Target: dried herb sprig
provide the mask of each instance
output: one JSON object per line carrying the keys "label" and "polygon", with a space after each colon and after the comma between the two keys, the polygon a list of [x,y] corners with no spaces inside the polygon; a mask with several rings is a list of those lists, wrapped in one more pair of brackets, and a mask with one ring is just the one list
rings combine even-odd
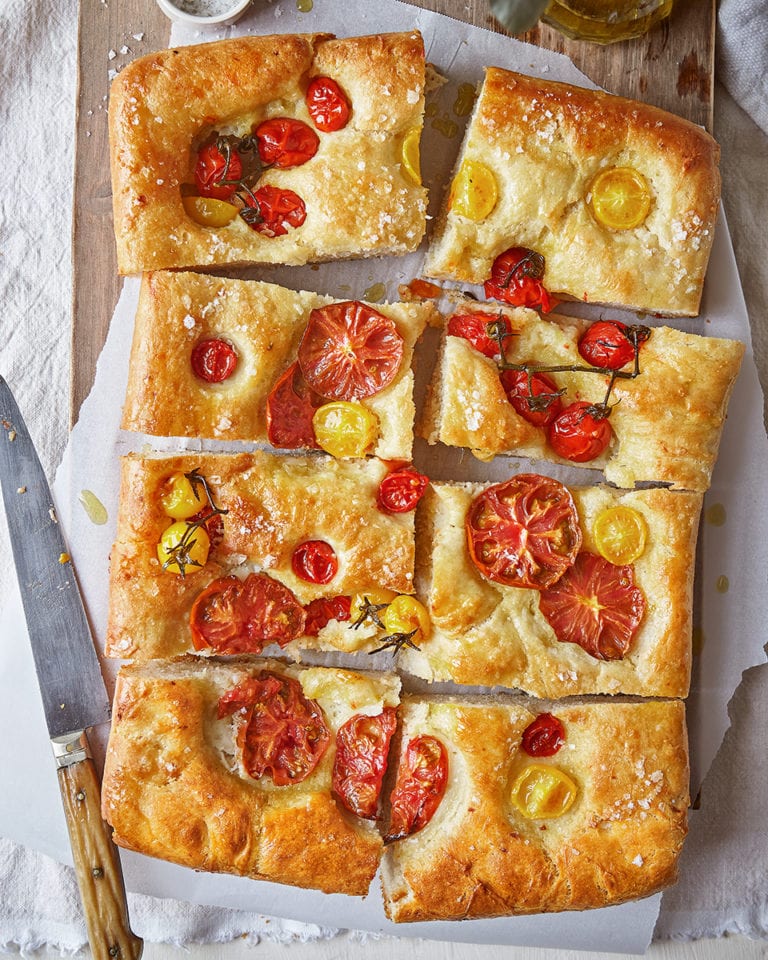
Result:
{"label": "dried herb sprig", "polygon": [[401,649],[406,646],[412,649],[419,651],[420,647],[414,643],[412,639],[419,629],[417,628],[407,633],[397,632],[384,637],[382,640],[381,645],[373,650],[369,651],[369,656],[386,650],[392,650],[395,654]]}
{"label": "dried herb sprig", "polygon": [[389,604],[385,602],[377,604],[372,602],[369,597],[364,595],[360,613],[351,626],[355,630],[369,621],[381,629],[385,629],[384,624],[379,616],[379,612],[385,609]]}

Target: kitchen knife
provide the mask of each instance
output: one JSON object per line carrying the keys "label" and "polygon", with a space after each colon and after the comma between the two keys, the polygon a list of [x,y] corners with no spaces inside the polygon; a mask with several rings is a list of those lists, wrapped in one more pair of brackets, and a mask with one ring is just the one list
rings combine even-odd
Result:
{"label": "kitchen knife", "polygon": [[117,850],[112,841],[110,828],[101,818],[99,780],[87,743],[86,729],[109,721],[110,707],[87,619],[47,481],[19,409],[5,380],[0,375],[0,479],[21,595],[50,737],[55,760],[91,948],[95,960],[138,960],[144,943],[130,931],[123,880]]}

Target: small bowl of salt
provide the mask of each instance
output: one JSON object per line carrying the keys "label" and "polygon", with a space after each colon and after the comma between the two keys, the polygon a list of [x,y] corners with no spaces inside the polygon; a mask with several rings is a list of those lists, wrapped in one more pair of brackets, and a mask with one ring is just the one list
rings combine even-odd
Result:
{"label": "small bowl of salt", "polygon": [[164,14],[172,20],[190,25],[228,25],[233,23],[241,17],[250,5],[251,0],[156,0],[159,7]]}

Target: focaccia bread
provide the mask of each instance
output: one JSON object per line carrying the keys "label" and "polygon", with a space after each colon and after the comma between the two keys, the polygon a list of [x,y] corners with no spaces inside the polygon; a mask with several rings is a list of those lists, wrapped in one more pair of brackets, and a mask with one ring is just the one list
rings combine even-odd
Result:
{"label": "focaccia bread", "polygon": [[[325,34],[250,36],[156,52],[127,65],[112,82],[109,118],[114,217],[119,269],[122,274],[172,267],[241,263],[299,264],[327,259],[403,253],[417,248],[425,229],[426,193],[413,162],[423,121],[425,65],[422,37],[416,31],[340,39]],[[226,164],[224,149],[215,145],[222,136],[239,159]],[[251,226],[237,211],[251,209]],[[287,122],[261,129],[260,125],[274,119]],[[312,82],[324,78],[313,100]],[[214,202],[195,203],[196,195]],[[217,152],[200,154],[213,145]],[[233,181],[246,181],[235,189]]]}
{"label": "focaccia bread", "polygon": [[417,533],[417,589],[429,612],[432,633],[419,649],[402,649],[398,665],[427,680],[521,689],[536,696],[556,698],[595,693],[685,697],[689,688],[691,665],[692,589],[701,495],[654,489],[625,492],[604,486],[569,488],[545,476],[520,474],[498,485],[433,483],[420,508]]}
{"label": "focaccia bread", "polygon": [[[550,706],[542,729],[530,745],[525,732],[539,713],[533,707],[505,701],[444,702],[409,696],[401,704],[402,753],[414,738],[433,737],[444,747],[447,763],[446,791],[428,823],[415,833],[388,845],[381,868],[386,913],[394,921],[449,920],[603,907],[652,894],[675,881],[678,858],[687,829],[688,766],[683,704],[677,701],[601,702]],[[562,725],[562,746],[551,756],[537,756],[534,744],[552,743],[553,718]]]}
{"label": "focaccia bread", "polygon": [[[637,351],[639,374],[633,378],[633,359],[618,368],[608,401],[609,416],[596,429],[607,429],[607,446],[594,456],[578,442],[579,423],[556,427],[556,414],[576,409],[575,404],[604,404],[612,371],[604,368],[592,372],[546,371],[553,367],[596,368],[581,355],[585,341],[597,333],[599,364],[610,362],[610,351],[600,349],[606,327],[609,335],[629,344],[616,321],[590,321],[562,316],[544,318],[529,309],[489,309],[489,305],[463,304],[451,319],[434,374],[421,431],[430,442],[470,448],[482,459],[502,453],[602,469],[607,480],[626,489],[644,481],[670,484],[671,488],[705,491],[710,484],[729,399],[745,349],[741,342],[697,335],[666,327],[624,327],[642,332]],[[485,337],[486,355],[470,343],[471,318],[506,323],[509,333],[503,338],[506,364],[529,365],[532,371],[544,370],[555,390],[565,391],[543,414],[530,416],[511,403],[501,377],[512,377],[515,371],[505,370]],[[550,436],[557,427],[567,459],[557,454]],[[587,437],[594,427],[584,425]]]}
{"label": "focaccia bread", "polygon": [[[403,303],[368,305],[355,301],[344,303],[311,292],[296,292],[277,285],[245,280],[218,278],[195,273],[162,271],[143,275],[138,304],[122,428],[153,435],[272,442],[274,446],[296,448],[318,445],[310,422],[317,407],[339,400],[360,404],[372,418],[374,441],[362,451],[387,459],[411,459],[414,415],[412,359],[413,347],[427,323],[434,323],[438,313],[432,304]],[[364,354],[370,343],[386,338],[385,347],[392,359],[385,376],[362,383],[342,383],[343,364],[339,363],[325,388],[334,395],[326,399],[309,388],[296,358],[303,359],[319,336],[317,321],[327,306],[339,314],[332,331],[341,362],[349,357],[343,337],[362,316],[363,325],[355,344],[354,371],[367,374],[373,364],[381,362],[381,353],[371,360]],[[331,347],[324,343],[322,353],[315,350],[309,361],[309,374],[320,380],[319,363],[327,363]],[[297,428],[297,410],[306,408],[304,430]],[[299,394],[291,383],[286,378],[299,381]]]}
{"label": "focaccia bread", "polygon": [[222,662],[190,660],[167,663],[156,662],[122,667],[117,681],[112,728],[106,756],[102,793],[103,816],[113,826],[115,842],[126,848],[199,870],[230,873],[331,892],[364,896],[377,869],[382,849],[380,832],[348,782],[360,725],[380,731],[378,746],[385,758],[400,686],[397,676],[318,667],[305,669],[276,662],[255,660]]}
{"label": "focaccia bread", "polygon": [[690,122],[649,105],[595,91],[489,67],[465,139],[456,176],[431,245],[426,266],[428,276],[481,284],[489,279],[495,259],[511,248],[525,248],[545,258],[541,281],[548,294],[589,302],[599,302],[670,315],[697,316],[713,236],[720,192],[719,147],[707,133]]}
{"label": "focaccia bread", "polygon": [[[129,659],[169,658],[197,650],[205,654],[259,653],[270,643],[333,647],[348,650],[371,647],[375,629],[352,630],[350,623],[350,599],[362,594],[411,594],[414,588],[414,513],[389,514],[377,508],[378,489],[389,468],[380,461],[339,461],[324,457],[274,456],[261,451],[248,454],[190,454],[168,457],[131,455],[124,457],[116,539],[110,557],[110,604],[105,648],[107,656]],[[323,604],[338,597],[348,597],[344,611]],[[318,618],[324,611],[332,622],[325,631]],[[309,628],[312,621],[321,634],[320,641]]]}

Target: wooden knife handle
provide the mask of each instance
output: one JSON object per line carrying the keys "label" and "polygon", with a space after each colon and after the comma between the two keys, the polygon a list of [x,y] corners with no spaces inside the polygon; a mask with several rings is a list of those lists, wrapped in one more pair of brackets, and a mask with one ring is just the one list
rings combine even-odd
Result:
{"label": "wooden knife handle", "polygon": [[74,859],[74,864],[84,910],[88,936],[94,960],[138,960],[143,950],[143,941],[132,933],[129,926],[126,897],[117,849],[111,838],[111,829],[101,817],[100,802],[100,785],[93,761],[89,756],[59,768],[58,775]]}

